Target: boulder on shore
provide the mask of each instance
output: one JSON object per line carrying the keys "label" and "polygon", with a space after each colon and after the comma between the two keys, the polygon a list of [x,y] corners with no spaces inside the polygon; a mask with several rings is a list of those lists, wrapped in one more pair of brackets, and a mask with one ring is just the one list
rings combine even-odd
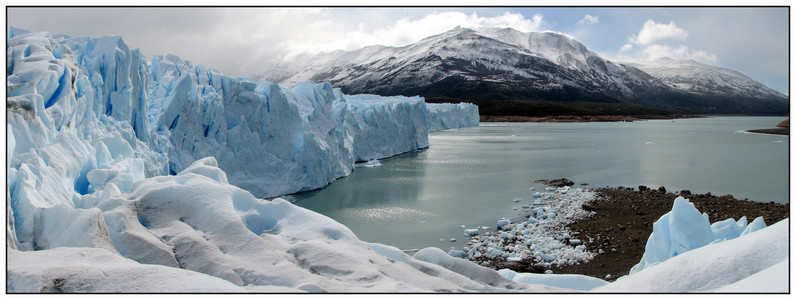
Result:
{"label": "boulder on shore", "polygon": [[549,186],[563,187],[564,186],[573,186],[574,184],[575,183],[565,178],[560,178],[558,179],[545,179],[533,181],[536,183],[540,183]]}

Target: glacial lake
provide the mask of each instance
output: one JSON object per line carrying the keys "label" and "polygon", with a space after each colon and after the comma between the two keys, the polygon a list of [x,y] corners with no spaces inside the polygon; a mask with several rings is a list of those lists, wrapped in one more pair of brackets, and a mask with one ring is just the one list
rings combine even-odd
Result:
{"label": "glacial lake", "polygon": [[328,216],[347,226],[363,241],[387,244],[406,250],[435,246],[447,251],[452,247],[460,249],[467,243],[461,227],[494,226],[500,217],[516,217],[525,214],[520,207],[533,201],[531,187],[543,192],[545,186],[533,184],[533,180],[565,177],[575,182],[575,187],[628,186],[646,185],[652,188],[663,186],[669,191],[688,189],[693,193],[731,194],[740,199],[747,198],[754,201],[789,203],[789,136],[746,133],[747,129],[771,128],[788,117],[712,117],[710,118],[603,123],[482,123],[477,127],[439,131],[429,134],[430,148],[381,160],[381,166],[356,168],[348,177],[339,179],[323,189],[285,196],[296,204]]}

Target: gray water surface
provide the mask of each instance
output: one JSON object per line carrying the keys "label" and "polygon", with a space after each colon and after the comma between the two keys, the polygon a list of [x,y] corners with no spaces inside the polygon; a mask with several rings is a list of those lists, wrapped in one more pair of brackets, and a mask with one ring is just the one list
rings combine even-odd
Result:
{"label": "gray water surface", "polygon": [[747,198],[754,201],[789,203],[789,136],[744,133],[748,129],[771,128],[785,117],[715,117],[698,119],[658,120],[621,123],[483,123],[478,127],[440,131],[429,134],[430,147],[422,151],[409,153],[380,161],[382,166],[358,168],[349,176],[338,180],[323,189],[289,196],[298,205],[328,216],[349,227],[363,241],[383,243],[405,249],[414,249],[435,246],[447,251],[452,245],[459,249],[467,242],[460,227],[493,226],[501,216],[514,217],[524,214],[519,206],[532,202],[530,187],[540,192],[545,186],[533,184],[532,180],[565,177],[576,182],[576,188],[587,182],[589,187],[646,185],[653,188],[663,185],[670,191],[688,189],[695,193],[731,194],[740,199]]}

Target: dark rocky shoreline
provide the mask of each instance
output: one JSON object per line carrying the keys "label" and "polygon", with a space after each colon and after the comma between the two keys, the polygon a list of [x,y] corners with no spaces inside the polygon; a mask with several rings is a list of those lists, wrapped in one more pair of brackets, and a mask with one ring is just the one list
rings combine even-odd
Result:
{"label": "dark rocky shoreline", "polygon": [[772,128],[770,129],[763,129],[747,130],[748,132],[757,133],[767,134],[782,135],[789,135],[789,128]]}
{"label": "dark rocky shoreline", "polygon": [[757,133],[767,134],[780,135],[789,135],[789,119],[786,119],[776,125],[776,128],[764,129],[747,130],[748,132]]}
{"label": "dark rocky shoreline", "polygon": [[[641,260],[648,237],[652,232],[652,224],[664,214],[670,211],[675,198],[681,195],[692,202],[700,212],[708,213],[711,223],[729,218],[738,219],[743,216],[747,217],[748,222],[759,216],[763,217],[767,226],[789,217],[790,208],[789,204],[765,203],[736,199],[731,195],[716,196],[709,193],[703,194],[692,194],[688,191],[667,192],[663,187],[652,189],[640,185],[639,189],[622,187],[614,188],[598,188],[594,190],[597,194],[596,199],[584,205],[584,209],[596,212],[592,217],[569,224],[571,231],[579,233],[580,240],[593,242],[585,244],[589,250],[597,253],[601,248],[605,254],[597,255],[594,259],[586,263],[552,268],[554,274],[582,274],[599,278],[613,280],[628,273],[631,268]],[[531,261],[511,262],[493,261],[489,264],[496,269],[507,268],[520,272],[531,272],[538,273],[546,271]]]}

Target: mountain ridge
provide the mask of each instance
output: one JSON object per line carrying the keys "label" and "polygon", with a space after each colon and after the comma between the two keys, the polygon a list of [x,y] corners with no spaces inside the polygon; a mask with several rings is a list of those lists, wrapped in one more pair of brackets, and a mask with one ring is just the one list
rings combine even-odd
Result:
{"label": "mountain ridge", "polygon": [[[509,28],[484,28],[472,29],[457,27],[444,33],[427,37],[416,43],[399,47],[371,46],[352,51],[337,51],[324,53],[281,64],[274,69],[279,71],[266,72],[255,77],[285,85],[296,84],[303,81],[329,82],[348,93],[365,93],[383,95],[422,95],[430,102],[468,102],[479,103],[508,100],[561,105],[568,107],[560,112],[540,111],[539,114],[621,114],[634,111],[642,113],[788,114],[789,98],[736,71],[697,63],[689,65],[681,62],[678,66],[700,68],[696,78],[687,77],[688,72],[678,71],[679,77],[666,76],[664,64],[614,62],[602,57],[575,39],[553,32],[522,32]],[[601,108],[594,103],[613,103],[615,107]],[[512,113],[508,108],[496,113],[501,114]],[[482,110],[482,114],[490,114],[490,109]]]}

